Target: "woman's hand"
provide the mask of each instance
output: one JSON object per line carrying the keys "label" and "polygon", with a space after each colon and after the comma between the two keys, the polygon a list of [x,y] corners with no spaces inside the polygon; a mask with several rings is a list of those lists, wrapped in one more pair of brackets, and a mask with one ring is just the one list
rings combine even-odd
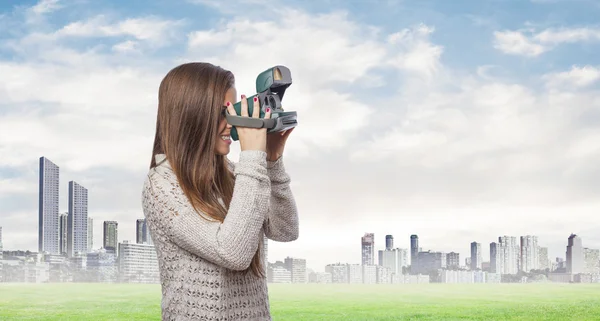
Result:
{"label": "woman's hand", "polygon": [[267,145],[266,149],[267,155],[267,161],[275,161],[279,159],[283,154],[285,146],[287,139],[293,130],[295,128],[291,128],[285,131],[277,132],[272,132],[267,135]]}
{"label": "woman's hand", "polygon": [[[255,150],[266,151],[267,139],[267,128],[236,127],[239,138],[241,149],[242,151],[247,150]],[[245,95],[241,95],[241,116],[245,117],[249,117],[247,99]],[[260,105],[256,97],[254,99],[254,104],[253,113],[251,117],[256,118],[260,118]],[[230,115],[237,115],[237,114],[231,102],[227,102],[227,109]],[[271,111],[267,108],[264,119],[270,119]]]}

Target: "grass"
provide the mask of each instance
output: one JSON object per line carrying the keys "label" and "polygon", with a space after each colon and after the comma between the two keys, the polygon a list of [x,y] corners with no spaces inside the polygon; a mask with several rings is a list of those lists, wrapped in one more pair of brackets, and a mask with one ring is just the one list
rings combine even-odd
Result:
{"label": "grass", "polygon": [[[417,284],[383,285],[313,284],[269,284],[272,316],[274,320],[314,321],[323,320],[331,321],[424,320],[570,320],[600,320],[600,284]],[[121,284],[6,284],[0,283],[0,320],[133,320],[160,320],[160,285]]]}

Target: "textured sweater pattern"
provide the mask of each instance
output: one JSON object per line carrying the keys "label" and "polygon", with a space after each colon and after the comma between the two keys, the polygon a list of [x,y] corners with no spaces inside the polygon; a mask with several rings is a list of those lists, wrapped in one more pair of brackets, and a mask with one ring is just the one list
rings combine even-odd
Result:
{"label": "textured sweater pattern", "polygon": [[250,271],[246,271],[258,247],[258,243],[265,237],[275,241],[288,242],[298,238],[298,216],[295,201],[290,189],[290,178],[284,169],[282,157],[274,162],[267,161],[265,151],[241,151],[238,163],[228,162],[235,176],[235,187],[228,213],[223,223],[214,221],[195,211],[184,194],[170,165],[164,154],[156,155],[157,166],[150,170],[143,186],[142,199],[143,210],[158,256],[162,294],[162,320],[203,320],[210,321],[257,320],[271,320],[266,279],[257,277]]}

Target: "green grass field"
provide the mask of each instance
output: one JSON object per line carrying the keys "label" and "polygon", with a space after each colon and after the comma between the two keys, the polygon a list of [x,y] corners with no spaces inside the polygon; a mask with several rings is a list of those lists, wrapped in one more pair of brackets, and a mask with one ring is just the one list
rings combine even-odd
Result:
{"label": "green grass field", "polygon": [[[273,320],[311,320],[344,321],[363,320],[367,321],[386,320],[544,320],[600,320],[600,284],[413,284],[391,285],[299,284],[270,284],[270,297]],[[160,287],[156,285],[114,284],[0,284],[0,320],[75,320],[79,321],[92,320],[160,320]]]}

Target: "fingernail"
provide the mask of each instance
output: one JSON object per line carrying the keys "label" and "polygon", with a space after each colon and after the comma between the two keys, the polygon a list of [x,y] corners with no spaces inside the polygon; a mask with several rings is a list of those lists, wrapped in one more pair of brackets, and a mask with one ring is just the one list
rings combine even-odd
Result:
{"label": "fingernail", "polygon": [[266,112],[270,112],[270,108],[268,108],[267,107]]}
{"label": "fingernail", "polygon": [[228,101],[226,105],[229,106],[232,104],[229,102]]}
{"label": "fingernail", "polygon": [[243,100],[245,97],[245,95],[242,94],[241,97]]}
{"label": "fingernail", "polygon": [[254,97],[254,102],[257,102],[258,98],[257,100],[257,97]]}

